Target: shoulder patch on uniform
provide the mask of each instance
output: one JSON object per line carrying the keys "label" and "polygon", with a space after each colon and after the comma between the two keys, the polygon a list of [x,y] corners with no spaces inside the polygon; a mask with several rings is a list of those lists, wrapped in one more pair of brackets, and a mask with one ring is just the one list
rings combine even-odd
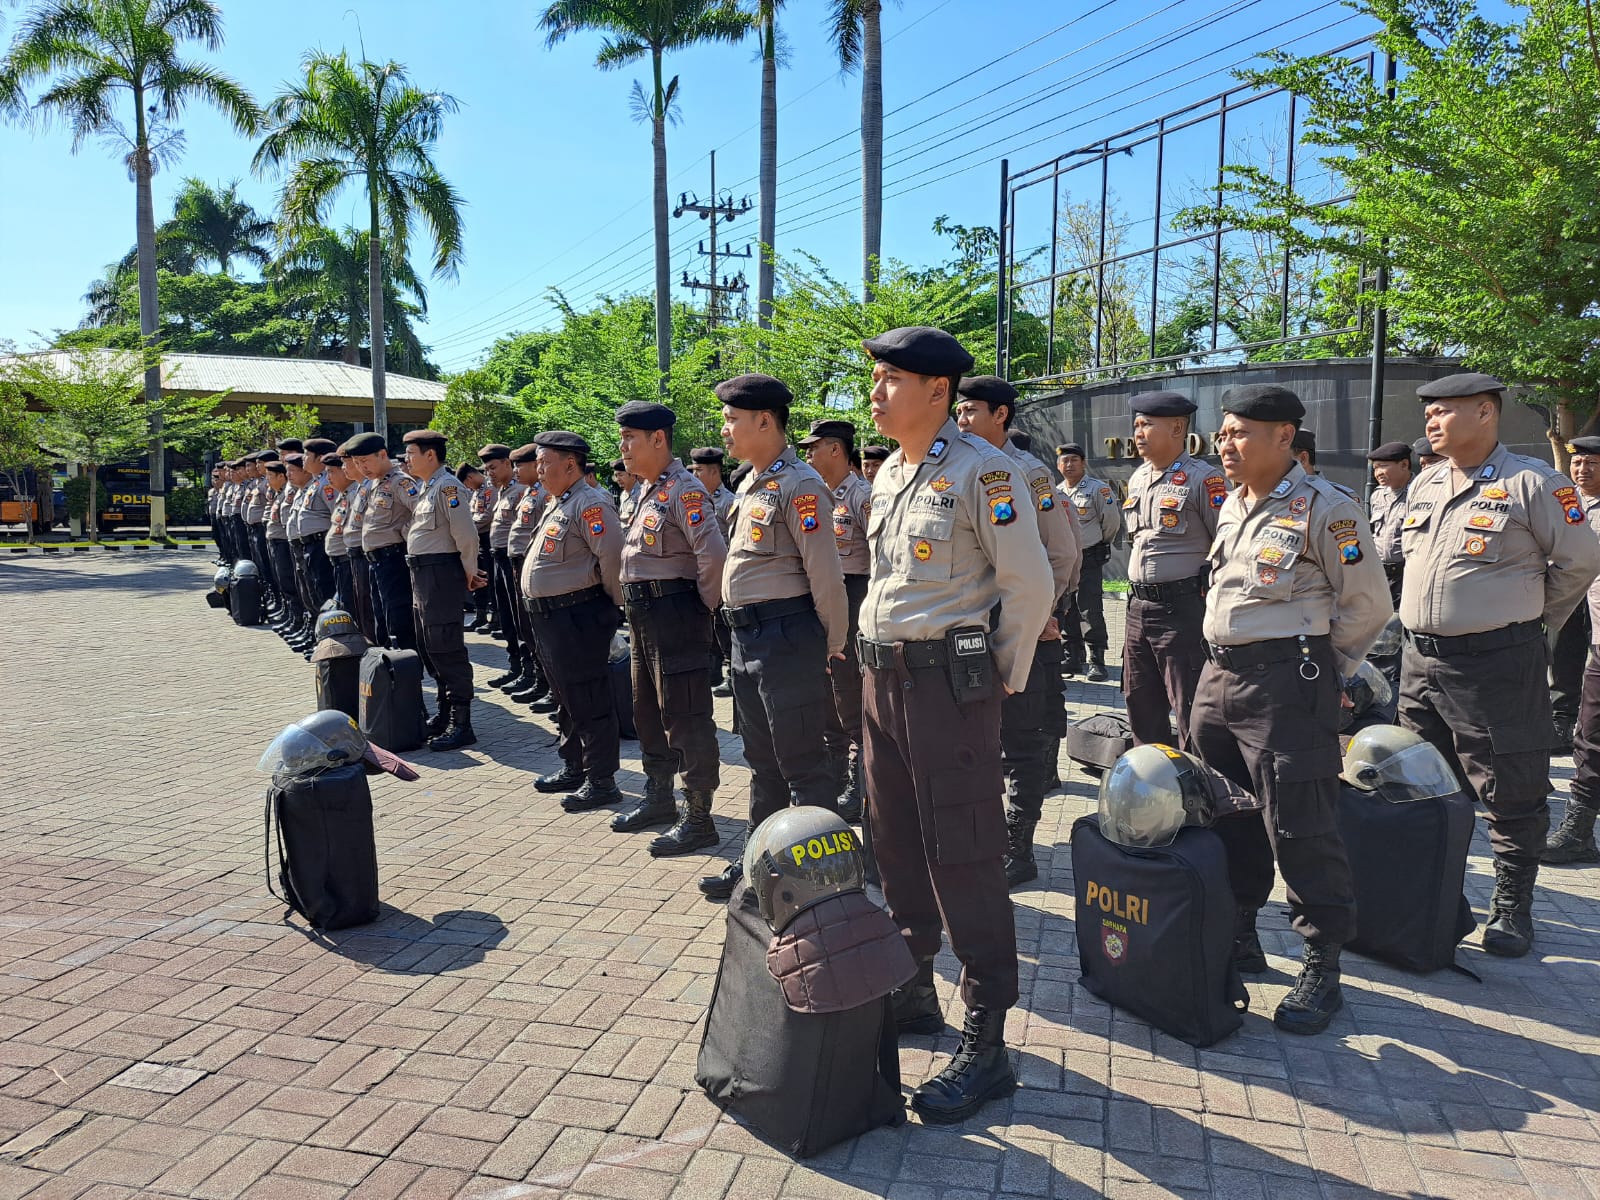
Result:
{"label": "shoulder patch on uniform", "polygon": [[1113,495],[1113,490],[1108,486],[1102,486],[1099,490],[1102,498],[1108,500],[1112,499]]}
{"label": "shoulder patch on uniform", "polygon": [[[1204,482],[1205,489],[1210,506],[1214,508],[1221,508],[1227,497],[1228,491],[1225,479],[1219,476],[1208,476]],[[1275,489],[1274,494],[1280,495],[1284,494]],[[1280,489],[1284,486],[1280,484]]]}
{"label": "shoulder patch on uniform", "polygon": [[1356,529],[1357,522],[1352,519],[1343,519],[1331,522],[1328,526],[1328,531],[1336,536]]}
{"label": "shoulder patch on uniform", "polygon": [[692,490],[681,494],[680,498],[687,522],[692,526],[698,526],[704,520],[704,492]]}
{"label": "shoulder patch on uniform", "polygon": [[323,492],[325,499],[332,501],[339,494],[337,490],[331,483],[323,484]]}
{"label": "shoulder patch on uniform", "polygon": [[948,443],[947,439],[941,436],[936,438],[929,448],[928,455],[929,458],[936,461],[942,458],[948,447]]}
{"label": "shoulder patch on uniform", "polygon": [[818,527],[818,497],[813,494],[796,495],[792,500],[792,504],[799,516],[802,530],[807,533],[814,532]]}
{"label": "shoulder patch on uniform", "polygon": [[996,495],[988,501],[989,506],[991,523],[998,526],[1010,525],[1016,518],[1016,513],[1013,501],[1009,495]]}
{"label": "shoulder patch on uniform", "polygon": [[597,537],[603,535],[605,531],[604,512],[603,505],[593,505],[583,510],[581,518],[587,527],[590,534]]}
{"label": "shoulder patch on uniform", "polygon": [[417,496],[419,492],[418,486],[414,481],[407,484],[405,490],[407,495],[413,497]]}
{"label": "shoulder patch on uniform", "polygon": [[1585,524],[1585,515],[1575,487],[1568,486],[1555,489],[1553,495],[1562,508],[1566,523],[1576,525]]}
{"label": "shoulder patch on uniform", "polygon": [[980,476],[980,482],[985,485],[1010,482],[1011,474],[1008,470],[997,470],[986,472]]}

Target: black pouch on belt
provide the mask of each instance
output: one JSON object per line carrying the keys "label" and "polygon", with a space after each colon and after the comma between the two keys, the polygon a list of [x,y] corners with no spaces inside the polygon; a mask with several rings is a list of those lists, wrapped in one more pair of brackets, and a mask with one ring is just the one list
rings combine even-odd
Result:
{"label": "black pouch on belt", "polygon": [[993,662],[990,651],[987,631],[978,625],[954,629],[946,637],[950,678],[955,699],[958,705],[977,702],[989,698],[992,693]]}

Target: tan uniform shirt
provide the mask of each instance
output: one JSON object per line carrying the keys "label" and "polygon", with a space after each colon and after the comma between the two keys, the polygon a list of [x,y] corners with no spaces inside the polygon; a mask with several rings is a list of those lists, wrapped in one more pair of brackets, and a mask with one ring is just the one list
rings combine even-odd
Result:
{"label": "tan uniform shirt", "polygon": [[238,511],[240,484],[234,482],[230,482],[223,485],[222,493],[219,503],[219,514],[226,518],[236,515]]}
{"label": "tan uniform shirt", "polygon": [[1328,482],[1307,474],[1296,462],[1278,486],[1250,509],[1239,491],[1229,496],[1221,511],[1217,534],[1209,555],[1211,574],[1203,628],[1207,641],[1225,647],[1299,636],[1329,636],[1343,675],[1351,675],[1394,612],[1388,587],[1361,505]]}
{"label": "tan uniform shirt", "polygon": [[350,551],[360,550],[362,546],[362,530],[364,515],[372,485],[371,481],[363,479],[353,483],[347,494],[349,501],[345,527],[346,546]]}
{"label": "tan uniform shirt", "polygon": [[1132,475],[1122,510],[1132,545],[1128,571],[1130,581],[1140,583],[1168,583],[1197,576],[1205,565],[1208,551],[1217,527],[1217,515],[1228,495],[1228,483],[1220,470],[1184,453],[1161,472],[1144,462]]}
{"label": "tan uniform shirt", "polygon": [[[1600,647],[1600,576],[1590,587],[1587,596],[1591,628],[1591,643]],[[1581,495],[1589,527],[1600,540],[1600,496]]]}
{"label": "tan uniform shirt", "polygon": [[581,480],[544,510],[538,535],[526,559],[521,578],[522,593],[529,597],[552,598],[601,584],[613,602],[621,605],[620,566],[622,535],[620,519],[609,494]]}
{"label": "tan uniform shirt", "polygon": [[470,575],[478,571],[478,541],[469,506],[470,492],[447,468],[440,467],[429,479],[423,482],[412,506],[412,519],[406,538],[408,555],[425,555],[455,552],[459,554],[465,571]]}
{"label": "tan uniform shirt", "polygon": [[284,489],[273,491],[268,501],[266,516],[266,537],[270,540],[287,540],[286,518],[289,504],[292,499],[287,484]]}
{"label": "tan uniform shirt", "polygon": [[352,484],[350,490],[340,493],[332,508],[329,527],[324,538],[324,548],[329,557],[344,557],[347,553],[347,534],[350,498],[350,491],[356,486]]}
{"label": "tan uniform shirt", "polygon": [[507,550],[512,559],[526,556],[538,530],[538,523],[550,499],[542,486],[536,482],[531,485],[519,485],[522,489],[518,495],[511,523],[507,531]]}
{"label": "tan uniform shirt", "polygon": [[495,489],[486,479],[483,484],[473,491],[470,503],[471,514],[475,528],[481,533],[486,532],[490,528],[495,500]]}
{"label": "tan uniform shirt", "polygon": [[491,549],[507,549],[511,528],[517,517],[517,507],[527,487],[514,479],[508,485],[497,490],[496,498],[491,508],[490,541]]}
{"label": "tan uniform shirt", "polygon": [[737,500],[736,495],[724,486],[719,486],[716,491],[712,493],[710,498],[714,508],[717,520],[723,528],[725,532],[731,528],[732,513]]}
{"label": "tan uniform shirt", "polygon": [[339,493],[328,480],[326,473],[318,473],[297,495],[295,505],[288,522],[289,535],[293,539],[302,539],[325,534],[331,524],[333,504],[337,502]]}
{"label": "tan uniform shirt", "polygon": [[1081,546],[1085,551],[1099,544],[1112,542],[1122,527],[1121,509],[1117,503],[1114,490],[1104,481],[1085,476],[1074,487],[1063,482],[1056,489],[1071,507],[1076,520]]}
{"label": "tan uniform shirt", "polygon": [[633,516],[636,512],[643,493],[643,485],[640,481],[621,495],[618,506],[620,518],[625,526],[630,526]]}
{"label": "tan uniform shirt", "polygon": [[1514,454],[1499,444],[1483,464],[1463,478],[1448,460],[1423,470],[1411,483],[1401,535],[1406,567],[1399,610],[1403,625],[1412,632],[1441,636],[1466,635],[1542,618],[1548,628],[1557,629],[1564,623],[1600,571],[1600,543],[1590,531],[1576,488],[1568,478],[1538,460]]}
{"label": "tan uniform shirt", "polygon": [[868,527],[874,568],[859,618],[862,635],[876,642],[939,640],[961,626],[988,627],[992,610],[998,601],[1001,615],[990,639],[1000,681],[1019,693],[1026,685],[1033,659],[1033,648],[1051,613],[1055,585],[1039,533],[1036,510],[1013,459],[981,439],[962,434],[953,420],[947,420],[920,466],[907,464],[899,448],[890,454],[875,478]]}
{"label": "tan uniform shirt", "polygon": [[851,472],[832,493],[833,509],[833,527],[840,563],[846,576],[870,574],[872,558],[867,539],[867,528],[871,505],[872,487],[861,477]]}
{"label": "tan uniform shirt", "polygon": [[701,482],[675,458],[664,473],[647,487],[641,482],[631,517],[626,520],[620,579],[625,583],[681,579],[695,581],[701,600],[710,611],[717,609],[728,546]]}
{"label": "tan uniform shirt", "polygon": [[1386,565],[1396,565],[1403,562],[1400,539],[1400,534],[1406,512],[1407,488],[1399,491],[1383,486],[1375,487],[1370,502],[1370,523],[1380,562]]}
{"label": "tan uniform shirt", "polygon": [[721,594],[724,605],[731,608],[810,594],[824,629],[829,654],[842,653],[848,628],[849,606],[835,539],[828,536],[831,494],[818,474],[789,446],[762,472],[751,471],[740,487],[733,517],[733,531],[723,575]]}
{"label": "tan uniform shirt", "polygon": [[256,525],[265,523],[269,486],[264,478],[251,481],[244,496],[241,514],[247,525]]}
{"label": "tan uniform shirt", "polygon": [[1061,503],[1055,491],[1050,472],[1038,458],[1008,442],[1003,448],[1021,467],[1036,504],[1038,525],[1057,590],[1055,600],[1057,607],[1067,595],[1076,591],[1082,567],[1082,551],[1078,536],[1077,522],[1069,515],[1066,505]]}
{"label": "tan uniform shirt", "polygon": [[406,542],[406,533],[410,522],[412,505],[420,486],[407,475],[398,464],[391,464],[389,471],[380,479],[371,482],[362,522],[362,547],[368,553],[380,548]]}

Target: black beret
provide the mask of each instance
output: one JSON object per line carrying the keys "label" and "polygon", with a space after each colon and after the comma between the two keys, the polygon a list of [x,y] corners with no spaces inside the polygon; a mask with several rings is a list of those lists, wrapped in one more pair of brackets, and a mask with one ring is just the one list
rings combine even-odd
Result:
{"label": "black beret", "polygon": [[725,458],[725,450],[716,447],[691,448],[690,458],[693,463],[700,464],[721,464]]}
{"label": "black beret", "polygon": [[848,449],[853,449],[856,433],[855,427],[849,421],[837,419],[823,419],[812,423],[805,437],[799,439],[797,444],[801,446],[809,446],[824,438],[833,438],[844,442]]}
{"label": "black beret", "polygon": [[1296,430],[1291,443],[1293,450],[1306,450],[1314,453],[1317,448],[1316,436],[1312,430],[1302,428]]}
{"label": "black beret", "polygon": [[430,429],[412,430],[405,434],[402,439],[403,444],[445,444],[447,440],[443,433]]}
{"label": "black beret", "polygon": [[1390,462],[1409,461],[1411,454],[1411,447],[1405,443],[1397,441],[1393,441],[1380,445],[1368,453],[1367,460],[1373,462]]}
{"label": "black beret", "polygon": [[958,387],[958,393],[964,397],[985,402],[991,405],[1004,404],[1013,406],[1019,393],[1011,384],[995,375],[978,375],[963,379]]}
{"label": "black beret", "polygon": [[1016,448],[1022,451],[1027,452],[1031,451],[1032,445],[1031,435],[1022,431],[1017,431],[1009,434],[1009,440]]}
{"label": "black beret", "polygon": [[323,466],[341,467],[344,465],[342,456],[335,451],[326,453],[322,457]]}
{"label": "black beret", "polygon": [[287,471],[287,467],[280,461],[265,463],[265,468],[268,473],[286,475]]}
{"label": "black beret", "polygon": [[[1221,411],[1244,419],[1268,422],[1289,422],[1298,425],[1305,415],[1304,405],[1292,391],[1275,384],[1247,384],[1226,389],[1222,394],[1220,402]],[[1315,449],[1315,441],[1313,436],[1309,446],[1296,442],[1295,449]]]}
{"label": "black beret", "polygon": [[267,449],[256,452],[254,456],[255,460],[262,463],[280,461],[280,455],[278,451],[271,449]]}
{"label": "black beret", "polygon": [[1419,456],[1435,456],[1442,457],[1437,454],[1426,437],[1418,438],[1413,444],[1412,447],[1413,452]]}
{"label": "black beret", "polygon": [[962,375],[971,370],[974,360],[955,337],[940,329],[921,326],[894,329],[862,342],[862,346],[872,358],[921,375],[946,377]]}
{"label": "black beret", "polygon": [[786,411],[793,401],[793,395],[789,388],[774,377],[757,373],[748,373],[719,383],[712,389],[725,407],[744,410],[763,411]]}
{"label": "black beret", "polygon": [[610,468],[612,472],[626,472],[627,468],[624,460],[620,458],[612,461]]}
{"label": "black beret", "polygon": [[303,442],[299,439],[293,438],[287,439],[280,439],[278,443],[278,448],[281,453],[290,452],[301,452],[304,448]]}
{"label": "black beret", "polygon": [[579,434],[563,430],[551,430],[539,433],[532,441],[535,446],[576,454],[586,458],[590,452],[590,444]]}
{"label": "black beret", "polygon": [[387,449],[387,443],[383,436],[375,432],[367,432],[352,436],[341,446],[341,452],[346,455],[365,456],[374,455]]}
{"label": "black beret", "polygon": [[730,477],[730,484],[735,488],[752,472],[752,465],[748,462],[744,462],[734,469]]}
{"label": "black beret", "polygon": [[1056,446],[1056,451],[1057,457],[1071,455],[1075,455],[1083,458],[1087,458],[1082,445],[1077,443],[1068,443]]}
{"label": "black beret", "polygon": [[498,459],[508,459],[510,455],[510,447],[504,444],[496,443],[491,443],[484,446],[477,452],[480,460],[486,463]]}
{"label": "black beret", "polygon": [[303,469],[304,455],[298,452],[291,452],[283,455],[281,461],[288,465]]}
{"label": "black beret", "polygon": [[1466,398],[1478,395],[1499,393],[1506,390],[1506,385],[1490,375],[1474,372],[1454,374],[1425,383],[1417,389],[1417,396],[1422,399],[1447,399]]}
{"label": "black beret", "polygon": [[224,467],[230,470],[237,470],[243,466],[243,459],[237,460],[230,460],[223,463]]}
{"label": "black beret", "polygon": [[1591,436],[1573,437],[1567,444],[1568,451],[1572,454],[1595,455],[1600,453],[1600,436]]}
{"label": "black beret", "polygon": [[513,464],[522,465],[536,461],[538,447],[537,443],[529,443],[512,450],[509,455],[509,459]]}
{"label": "black beret", "polygon": [[676,418],[674,412],[666,406],[656,402],[640,401],[631,401],[618,408],[615,418],[620,427],[644,431],[667,430],[674,426]]}
{"label": "black beret", "polygon": [[337,451],[337,444],[330,439],[319,437],[305,440],[302,446],[302,450],[320,456]]}
{"label": "black beret", "polygon": [[1173,391],[1155,391],[1138,394],[1130,399],[1129,406],[1131,414],[1162,417],[1187,416],[1196,411],[1197,405],[1186,395]]}
{"label": "black beret", "polygon": [[454,472],[458,479],[464,480],[467,475],[474,473],[483,474],[482,464],[471,460],[463,460],[455,470]]}
{"label": "black beret", "polygon": [[863,460],[885,461],[892,451],[890,447],[880,444],[870,444],[862,448],[862,456]]}

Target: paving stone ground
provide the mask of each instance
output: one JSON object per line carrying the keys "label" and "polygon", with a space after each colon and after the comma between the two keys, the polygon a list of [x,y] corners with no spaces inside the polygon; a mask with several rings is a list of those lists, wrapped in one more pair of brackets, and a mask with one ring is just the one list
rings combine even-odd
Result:
{"label": "paving stone ground", "polygon": [[[196,552],[0,562],[0,728],[7,760],[0,809],[0,1197],[520,1197],[717,1198],[888,1196],[897,1200],[1171,1195],[1279,1198],[1368,1196],[1600,1198],[1600,868],[1546,870],[1537,899],[1538,952],[1523,961],[1490,960],[1470,944],[1459,955],[1483,980],[1447,972],[1421,977],[1347,958],[1346,1012],[1318,1039],[1279,1036],[1267,1017],[1297,970],[1281,904],[1264,917],[1273,973],[1250,985],[1252,1008],[1241,1033],[1200,1052],[1113,1011],[1078,986],[1067,830],[1093,803],[1093,781],[1063,760],[1064,787],[1045,806],[1041,886],[1017,895],[1024,1000],[1009,1025],[1023,1089],[955,1130],[907,1122],[797,1163],[721,1113],[693,1085],[699,1027],[720,952],[722,914],[693,884],[737,845],[749,782],[733,736],[724,734],[723,854],[653,861],[642,836],[610,834],[608,812],[569,816],[531,788],[531,774],[555,765],[550,727],[495,696],[478,707],[479,746],[464,754],[415,754],[423,780],[374,782],[384,913],[378,924],[318,939],[288,923],[264,885],[260,752],[276,731],[314,706],[310,669],[265,630],[240,630],[201,601],[212,567]],[[960,1015],[948,952],[937,963],[953,1028],[902,1044],[902,1074],[914,1085],[953,1052]],[[1469,866],[1468,893],[1481,918],[1492,878],[1481,831]],[[1115,686],[1073,683],[1069,697],[1079,713],[1115,703]],[[497,643],[469,638],[480,671],[504,661]],[[624,789],[642,785],[635,746],[625,743]]]}

